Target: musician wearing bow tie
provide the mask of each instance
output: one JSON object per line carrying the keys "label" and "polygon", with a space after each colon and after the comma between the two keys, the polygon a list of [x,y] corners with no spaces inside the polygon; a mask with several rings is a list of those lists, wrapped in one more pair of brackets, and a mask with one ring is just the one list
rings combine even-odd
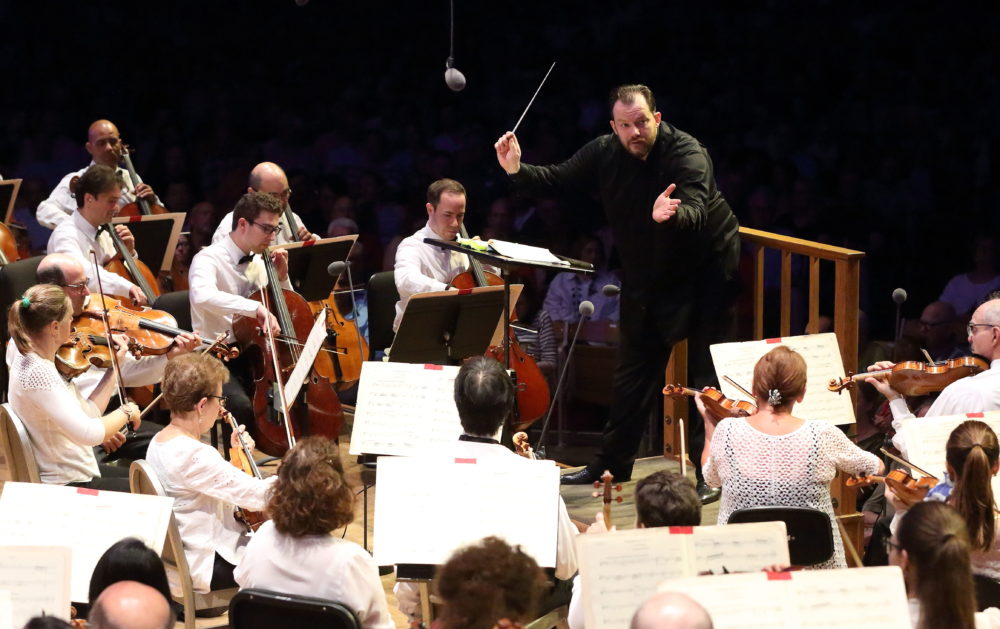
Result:
{"label": "musician wearing bow tie", "polygon": [[[76,184],[75,192],[77,208],[68,219],[60,223],[49,238],[47,253],[64,253],[76,259],[87,269],[94,267],[91,252],[96,252],[99,265],[104,265],[116,255],[111,235],[99,229],[117,215],[122,194],[122,184],[119,175],[113,168],[98,164],[87,169]],[[140,287],[122,277],[101,268],[95,273],[90,273],[88,288],[94,292],[98,291],[98,275],[105,294],[127,296],[140,305],[147,305],[147,299]],[[115,225],[114,230],[134,258],[136,254],[134,237],[125,225]]]}
{"label": "musician wearing bow tie", "polygon": [[[133,181],[128,171],[119,167],[121,138],[117,127],[110,120],[98,120],[90,125],[85,150],[94,158],[89,167],[95,165],[103,165],[116,171],[121,179],[123,188],[116,202],[118,209],[134,201],[140,197],[153,202],[159,202],[151,187],[138,179]],[[77,206],[70,188],[70,183],[73,178],[82,176],[87,168],[69,173],[59,183],[48,198],[39,204],[36,215],[38,223],[52,230],[71,216]]]}
{"label": "musician wearing bow tie", "polygon": [[[275,333],[279,332],[277,319],[260,303],[247,297],[266,284],[266,273],[261,255],[274,241],[283,209],[280,201],[271,195],[260,192],[245,193],[233,210],[233,229],[225,238],[203,249],[193,257],[189,274],[192,327],[206,338],[215,338],[219,333],[228,332],[233,340],[233,321],[236,316],[255,317],[260,327],[268,326]],[[233,378],[224,386],[224,392],[229,398],[228,408],[241,423],[250,424],[253,420],[253,412],[247,395]],[[283,288],[291,289],[288,274],[287,251],[280,250],[270,253],[275,269]],[[231,365],[231,369],[239,371],[238,365]]]}

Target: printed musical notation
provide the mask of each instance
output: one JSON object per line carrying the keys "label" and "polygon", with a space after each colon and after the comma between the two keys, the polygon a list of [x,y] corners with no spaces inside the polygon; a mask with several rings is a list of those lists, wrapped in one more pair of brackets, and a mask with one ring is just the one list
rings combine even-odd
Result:
{"label": "printed musical notation", "polygon": [[766,340],[715,344],[710,347],[717,376],[721,384],[721,390],[728,397],[745,400],[747,396],[723,380],[722,376],[727,375],[748,390],[752,390],[753,369],[760,357],[779,345],[785,345],[801,354],[807,365],[807,378],[806,393],[803,401],[795,406],[794,413],[797,417],[827,421],[835,425],[852,424],[856,421],[850,395],[832,392],[827,389],[828,380],[845,376],[842,358],[835,333],[783,337],[777,342]]}
{"label": "printed musical notation", "polygon": [[[30,618],[41,615],[56,616],[69,621],[70,590],[71,550],[67,547],[39,546],[2,546],[0,550],[0,592],[6,592],[9,597],[7,601],[8,608],[6,617],[0,604],[0,626],[23,627]],[[3,623],[5,616],[10,624]]]}
{"label": "printed musical notation", "polygon": [[[960,424],[970,419],[967,415],[952,415],[954,416],[927,417],[904,420],[898,434],[905,447],[906,452],[902,452],[903,457],[929,473],[941,479],[946,468],[946,445],[952,431]],[[991,411],[974,418],[987,424],[1000,435],[1000,411]],[[1000,495],[1000,478],[992,476],[993,492]]]}

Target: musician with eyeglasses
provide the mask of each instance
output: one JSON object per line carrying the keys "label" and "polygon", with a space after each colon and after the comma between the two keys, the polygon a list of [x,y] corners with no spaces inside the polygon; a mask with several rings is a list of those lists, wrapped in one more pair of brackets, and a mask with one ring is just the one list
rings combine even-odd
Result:
{"label": "musician with eyeglasses", "polygon": [[[305,226],[300,216],[290,210],[289,203],[292,193],[287,177],[283,169],[275,163],[269,162],[262,162],[253,168],[249,177],[247,192],[263,192],[275,197],[282,205],[282,214],[279,220],[280,229],[276,232],[273,244],[280,245],[309,240],[317,240],[321,237],[309,231]],[[224,216],[212,237],[212,244],[222,241],[234,229],[233,218],[234,213],[230,212]],[[294,231],[289,224],[289,216],[295,224]]]}
{"label": "musician with eyeglasses", "polygon": [[[944,388],[937,399],[928,410],[925,416],[931,417],[1000,410],[1000,298],[984,302],[974,311],[966,328],[967,336],[973,354],[980,356],[990,362],[990,368],[975,375],[957,380]],[[896,434],[893,438],[893,443],[906,457],[906,445],[900,433],[901,428],[905,422],[915,417],[907,405],[903,396],[883,380],[870,377],[865,380],[870,383],[888,399]],[[890,369],[894,363],[883,361],[870,366],[869,371]]]}

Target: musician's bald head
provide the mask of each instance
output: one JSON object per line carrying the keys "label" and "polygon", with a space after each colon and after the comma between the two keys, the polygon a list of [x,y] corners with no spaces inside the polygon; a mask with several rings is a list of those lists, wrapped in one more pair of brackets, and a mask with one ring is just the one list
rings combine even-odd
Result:
{"label": "musician's bald head", "polygon": [[35,273],[36,282],[40,284],[52,284],[62,287],[72,302],[74,316],[79,315],[83,310],[84,303],[89,293],[87,285],[88,279],[83,264],[77,259],[66,254],[58,253],[53,253],[45,256],[38,266]]}
{"label": "musician's bald head", "polygon": [[119,581],[107,587],[94,602],[88,617],[88,624],[91,629],[166,629],[174,626],[174,619],[169,603],[160,592],[150,586],[133,581]]}
{"label": "musician's bald head", "polygon": [[108,120],[102,119],[92,123],[88,129],[88,137],[85,147],[96,163],[116,168],[119,159],[116,151],[120,142],[120,133],[115,124]]}
{"label": "musician's bald head", "polygon": [[981,304],[973,313],[969,322],[970,333],[968,339],[972,352],[985,358],[990,361],[1000,359],[1000,299],[992,299]]}
{"label": "musician's bald head", "polygon": [[248,192],[263,192],[274,196],[287,203],[290,192],[287,176],[282,168],[273,162],[263,162],[256,165],[251,171],[248,181]]}
{"label": "musician's bald head", "polygon": [[663,592],[655,595],[647,600],[635,613],[631,622],[631,629],[713,629],[713,623],[707,611],[696,601],[685,594],[674,592]]}

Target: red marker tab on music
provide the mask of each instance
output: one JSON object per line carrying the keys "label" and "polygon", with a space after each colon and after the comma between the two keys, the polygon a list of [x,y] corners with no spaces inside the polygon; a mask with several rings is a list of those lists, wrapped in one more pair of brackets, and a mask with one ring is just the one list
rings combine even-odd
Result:
{"label": "red marker tab on music", "polygon": [[476,464],[478,459],[473,458],[455,458],[454,461],[457,464]]}
{"label": "red marker tab on music", "polygon": [[424,367],[425,370],[442,370],[444,366],[432,364],[425,364]]}
{"label": "red marker tab on music", "polygon": [[693,526],[671,526],[668,527],[670,534],[675,535],[688,535],[693,534]]}
{"label": "red marker tab on music", "polygon": [[143,218],[142,214],[137,216],[133,216],[129,217],[127,222],[131,223],[142,222]]}
{"label": "red marker tab on music", "polygon": [[315,245],[317,241],[313,240],[307,240],[302,242],[302,247],[307,247]]}
{"label": "red marker tab on music", "polygon": [[973,412],[971,413],[966,413],[966,417],[969,418],[984,418],[984,413],[982,412]]}
{"label": "red marker tab on music", "polygon": [[457,291],[459,295],[467,295],[472,294],[472,289],[460,289]]}
{"label": "red marker tab on music", "polygon": [[770,580],[781,581],[783,580],[788,581],[792,579],[792,572],[773,572],[769,571],[766,572],[767,580],[772,581]]}
{"label": "red marker tab on music", "polygon": [[782,343],[782,338],[778,337],[778,338],[765,339],[766,344],[778,344]]}
{"label": "red marker tab on music", "polygon": [[80,487],[76,489],[78,494],[97,496],[99,495],[99,491],[91,488]]}

